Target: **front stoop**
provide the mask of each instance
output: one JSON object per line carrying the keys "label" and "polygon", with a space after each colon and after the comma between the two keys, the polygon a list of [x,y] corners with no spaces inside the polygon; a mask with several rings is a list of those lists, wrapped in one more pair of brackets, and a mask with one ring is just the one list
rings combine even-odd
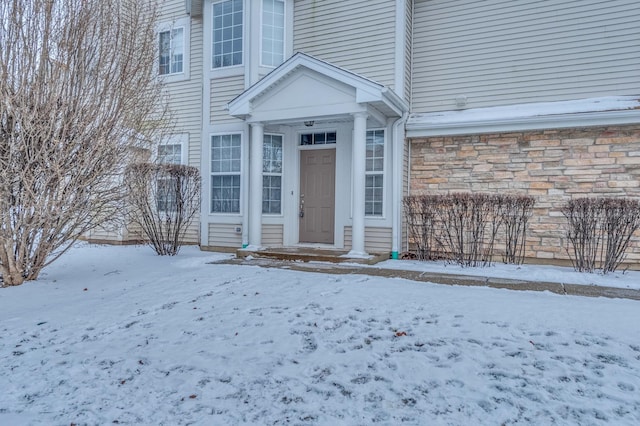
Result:
{"label": "front stoop", "polygon": [[258,250],[246,249],[238,249],[236,253],[237,258],[245,259],[249,257],[254,258],[271,259],[291,261],[311,262],[350,263],[372,265],[390,258],[389,253],[371,253],[365,257],[348,257],[348,251],[344,250],[322,248],[306,247],[279,248],[266,248]]}

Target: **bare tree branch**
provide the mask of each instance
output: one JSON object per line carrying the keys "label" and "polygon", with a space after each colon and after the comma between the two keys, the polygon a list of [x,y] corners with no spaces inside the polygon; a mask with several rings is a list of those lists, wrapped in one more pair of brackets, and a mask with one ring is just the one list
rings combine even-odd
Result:
{"label": "bare tree branch", "polygon": [[6,0],[0,3],[0,148],[0,269],[5,285],[17,285],[26,280],[36,279],[41,269],[70,247],[77,238],[106,220],[118,217],[125,192],[121,175],[140,149],[146,149],[166,124],[166,115],[161,88],[155,74],[156,40],[155,30],[156,6],[152,1],[90,0]]}

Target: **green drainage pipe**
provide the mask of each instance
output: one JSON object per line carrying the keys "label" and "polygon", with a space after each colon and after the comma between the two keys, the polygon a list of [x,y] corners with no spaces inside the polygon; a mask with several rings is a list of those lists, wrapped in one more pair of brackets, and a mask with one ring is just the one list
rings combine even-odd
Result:
{"label": "green drainage pipe", "polygon": [[399,259],[399,255],[397,251],[392,251],[391,254],[391,258],[395,260],[398,260]]}

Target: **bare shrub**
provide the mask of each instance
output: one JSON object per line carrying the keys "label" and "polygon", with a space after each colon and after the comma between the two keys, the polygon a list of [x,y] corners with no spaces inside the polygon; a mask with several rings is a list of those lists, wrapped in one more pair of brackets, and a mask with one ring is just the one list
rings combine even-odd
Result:
{"label": "bare shrub", "polygon": [[566,235],[570,247],[567,247],[567,251],[571,260],[575,270],[581,272],[593,272],[597,267],[597,262],[601,252],[603,213],[603,200],[595,198],[579,198],[571,200],[563,207],[562,212],[568,222],[568,227]]}
{"label": "bare shrub", "polygon": [[640,226],[640,204],[637,200],[623,199],[614,199],[610,198],[604,200],[604,228],[606,244],[604,248],[604,260],[602,264],[602,269],[604,273],[615,271],[625,259],[625,255],[633,234],[637,231]]}
{"label": "bare shrub", "polygon": [[416,257],[423,260],[447,259],[463,266],[486,266],[491,264],[499,236],[505,235],[503,261],[514,263],[522,263],[524,256],[524,246],[528,220],[532,213],[534,202],[533,197],[509,195],[495,195],[479,193],[452,193],[443,195],[431,194],[405,197],[403,201],[409,232],[410,242],[413,246]]}
{"label": "bare shrub", "polygon": [[490,264],[492,256],[497,226],[490,226],[495,218],[494,207],[495,198],[489,195],[480,193],[471,194],[467,193],[453,193],[443,199],[442,206],[438,211],[443,227],[443,241],[445,248],[452,256],[452,260],[463,266],[484,266]]}
{"label": "bare shrub", "polygon": [[621,198],[578,198],[568,202],[562,211],[568,222],[568,229],[566,234],[568,243],[567,251],[575,269],[582,272],[593,272],[599,268],[605,273],[613,272],[621,265],[624,260],[633,235],[640,227],[640,201]]}
{"label": "bare shrub", "polygon": [[502,197],[499,214],[505,231],[503,263],[522,264],[524,260],[524,249],[526,240],[527,226],[532,213],[535,202],[534,198],[529,196],[514,196],[508,195]]}
{"label": "bare shrub", "polygon": [[640,203],[635,200],[620,198],[580,198],[569,201],[562,210],[568,222],[568,228],[566,234],[568,243],[567,251],[575,269],[582,272],[593,272],[599,268],[605,273],[615,271],[623,262],[633,234],[640,228]]}
{"label": "bare shrub", "polygon": [[567,239],[570,247],[566,247],[575,269],[579,271],[594,272],[599,266],[603,273],[614,272],[624,260],[626,251],[634,233],[640,226],[640,205],[638,201],[621,198],[582,198],[569,201],[563,209],[563,213],[568,221]]}
{"label": "bare shrub", "polygon": [[128,200],[131,204],[130,217],[132,223],[137,224],[141,227],[148,239],[150,246],[160,255],[176,255],[184,242],[184,238],[190,224],[199,211],[200,205],[200,187],[201,181],[200,174],[197,168],[178,164],[162,164],[143,163],[133,165],[127,169],[126,180],[129,191],[129,196]]}
{"label": "bare shrub", "polygon": [[165,111],[161,89],[154,69],[156,57],[156,8],[153,2],[109,0],[5,0],[0,2],[0,269],[5,285],[19,285],[25,280],[36,279],[42,268],[62,254],[82,235],[108,219],[118,217],[125,191],[120,175],[136,151],[135,147],[146,148],[162,125]]}
{"label": "bare shrub", "polygon": [[438,229],[436,209],[440,203],[439,200],[440,196],[414,196],[403,198],[404,209],[411,240],[415,246],[414,254],[416,259],[425,260],[433,260],[438,258],[441,254],[442,244],[438,237]]}

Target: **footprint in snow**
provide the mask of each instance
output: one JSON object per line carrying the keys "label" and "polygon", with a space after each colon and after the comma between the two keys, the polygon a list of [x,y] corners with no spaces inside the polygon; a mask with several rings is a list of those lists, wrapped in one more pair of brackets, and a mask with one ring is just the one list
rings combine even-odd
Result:
{"label": "footprint in snow", "polygon": [[623,390],[624,391],[632,392],[636,389],[635,388],[632,384],[629,383],[619,382],[617,385],[619,389]]}

